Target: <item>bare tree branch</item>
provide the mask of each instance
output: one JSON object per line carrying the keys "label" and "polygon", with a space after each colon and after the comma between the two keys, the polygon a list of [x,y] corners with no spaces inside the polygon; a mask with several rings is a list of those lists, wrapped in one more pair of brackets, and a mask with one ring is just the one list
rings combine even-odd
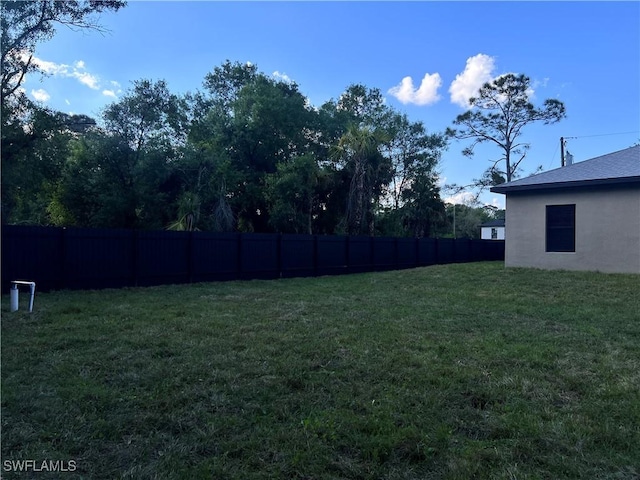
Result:
{"label": "bare tree branch", "polygon": [[116,11],[127,4],[123,0],[68,0],[64,1],[46,0],[27,1],[11,0],[4,0],[0,3],[1,29],[0,47],[1,79],[1,98],[3,107],[10,97],[14,96],[23,82],[27,73],[39,69],[33,62],[33,53],[37,44],[53,36],[57,25],[63,25],[73,29],[81,30],[106,31],[92,16],[106,10]]}

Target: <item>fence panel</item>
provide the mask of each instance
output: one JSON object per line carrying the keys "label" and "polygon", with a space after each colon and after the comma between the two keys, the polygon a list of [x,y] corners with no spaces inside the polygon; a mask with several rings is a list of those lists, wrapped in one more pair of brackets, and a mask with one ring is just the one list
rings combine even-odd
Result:
{"label": "fence panel", "polygon": [[505,256],[505,247],[506,245],[504,240],[494,241],[496,240],[484,240],[483,243],[483,254],[482,261],[500,261],[504,260]]}
{"label": "fence panel", "polygon": [[240,234],[236,233],[218,233],[194,232],[192,238],[192,278],[194,282],[235,280],[239,278],[240,264]]}
{"label": "fence panel", "polygon": [[311,276],[315,275],[316,271],[315,256],[316,258],[316,237],[312,235],[303,235],[283,234],[280,238],[280,268],[282,277],[298,277]]}
{"label": "fence panel", "polygon": [[136,252],[137,284],[141,286],[186,283],[190,281],[190,232],[160,231],[141,231],[137,233],[138,239]]}
{"label": "fence panel", "polygon": [[396,238],[397,246],[397,269],[413,268],[418,266],[418,255],[419,241],[415,238]]}
{"label": "fence panel", "polygon": [[456,263],[467,263],[472,261],[471,239],[462,238],[454,240],[454,246],[453,253],[454,257],[453,261]]}
{"label": "fence panel", "polygon": [[344,236],[323,236],[316,236],[317,275],[333,275],[347,273],[348,269],[348,243],[347,245],[348,237]]}
{"label": "fence panel", "polygon": [[373,240],[373,268],[377,271],[393,270],[397,268],[397,247],[395,238],[387,237],[375,237]]}
{"label": "fence panel", "polygon": [[240,271],[239,275],[241,279],[269,279],[280,277],[279,264],[279,235],[275,234],[241,234]]}
{"label": "fence panel", "polygon": [[441,239],[437,239],[436,242],[437,247],[436,250],[436,259],[438,264],[447,264],[455,262],[455,248],[456,240],[449,238],[445,238]]}
{"label": "fence panel", "polygon": [[135,253],[134,232],[130,230],[122,230],[86,229],[70,228],[64,230],[65,272],[66,279],[64,287],[71,289],[89,289],[116,288],[135,285]]}
{"label": "fence panel", "polygon": [[260,279],[364,272],[459,262],[504,260],[505,241],[457,239],[424,239],[356,236],[333,236],[147,231],[34,227],[30,226],[4,226],[2,230],[2,288],[6,293],[12,280],[35,280],[39,291],[68,288],[83,289],[242,279]]}
{"label": "fence panel", "polygon": [[420,238],[418,241],[418,266],[426,266],[433,265],[438,263],[437,249],[438,245],[438,240],[433,238]]}
{"label": "fence panel", "polygon": [[352,273],[358,273],[373,271],[373,254],[372,241],[371,237],[365,236],[350,236],[347,241],[348,243],[348,270]]}
{"label": "fence panel", "polygon": [[2,291],[7,292],[10,287],[10,281],[17,280],[35,281],[39,290],[47,290],[64,288],[65,268],[64,229],[60,228],[34,227],[30,226],[3,226],[1,247],[2,251]]}
{"label": "fence panel", "polygon": [[481,261],[484,249],[482,245],[482,240],[474,239],[469,239],[469,262],[474,262]]}

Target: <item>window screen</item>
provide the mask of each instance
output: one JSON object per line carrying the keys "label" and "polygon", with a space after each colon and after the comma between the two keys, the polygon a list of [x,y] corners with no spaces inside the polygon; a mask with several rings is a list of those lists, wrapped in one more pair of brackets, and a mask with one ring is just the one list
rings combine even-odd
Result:
{"label": "window screen", "polygon": [[575,252],[575,205],[550,205],[546,207],[546,252]]}

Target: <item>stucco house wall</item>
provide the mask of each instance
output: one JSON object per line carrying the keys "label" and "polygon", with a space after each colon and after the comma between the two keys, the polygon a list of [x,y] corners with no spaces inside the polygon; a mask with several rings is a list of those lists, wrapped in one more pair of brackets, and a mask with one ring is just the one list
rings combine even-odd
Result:
{"label": "stucco house wall", "polygon": [[[622,188],[603,187],[584,189],[575,188],[540,191],[509,193],[506,200],[506,223],[509,227],[509,238],[506,244],[505,265],[509,267],[529,267],[551,269],[584,270],[625,273],[640,273],[640,188],[637,184]],[[575,204],[575,252],[546,252],[546,205]]]}

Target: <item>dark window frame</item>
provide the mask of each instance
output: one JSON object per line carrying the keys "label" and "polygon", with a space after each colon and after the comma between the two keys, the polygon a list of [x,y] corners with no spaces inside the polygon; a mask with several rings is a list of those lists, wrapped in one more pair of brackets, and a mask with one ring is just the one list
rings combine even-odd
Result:
{"label": "dark window frame", "polygon": [[576,223],[576,204],[565,204],[561,205],[546,205],[545,232],[545,251],[549,253],[559,252],[562,253],[575,253],[576,241],[575,229]]}

